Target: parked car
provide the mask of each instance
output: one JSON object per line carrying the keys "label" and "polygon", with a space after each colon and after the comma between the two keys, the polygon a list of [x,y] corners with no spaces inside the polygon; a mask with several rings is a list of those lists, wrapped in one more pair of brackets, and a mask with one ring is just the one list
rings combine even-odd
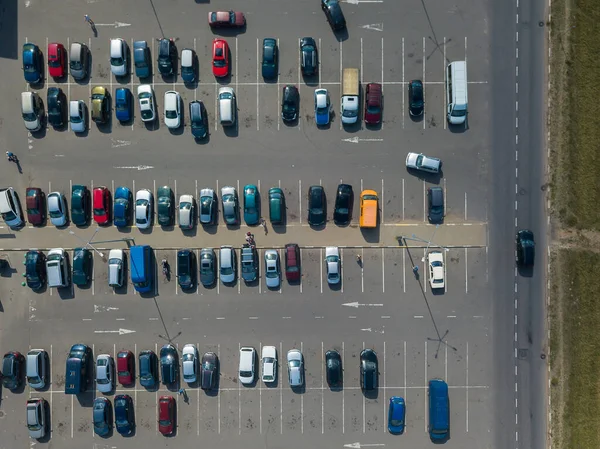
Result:
{"label": "parked car", "polygon": [[170,129],[178,129],[181,124],[181,113],[180,109],[181,103],[181,98],[178,92],[174,91],[166,91],[164,97],[164,121],[166,126]]}
{"label": "parked car", "polygon": [[284,224],[286,215],[286,209],[284,192],[281,188],[276,187],[269,189],[268,193],[269,205],[269,216],[270,220],[273,225],[280,225]]}
{"label": "parked car", "polygon": [[40,131],[44,123],[44,118],[45,114],[43,101],[38,94],[34,92],[27,91],[21,93],[21,112],[24,124],[27,130],[33,133]]}
{"label": "parked car", "polygon": [[252,347],[241,347],[239,353],[239,380],[241,384],[246,385],[250,385],[254,383],[255,377],[255,370],[256,350]]}
{"label": "parked car", "polygon": [[136,75],[140,78],[146,78],[151,76],[152,70],[152,65],[150,51],[146,41],[142,40],[134,41],[133,46],[133,57],[135,68]]}
{"label": "parked car", "polygon": [[176,47],[173,39],[168,39],[164,38],[159,40],[158,59],[158,65],[159,71],[163,77],[166,76],[170,76],[174,74],[176,70],[177,65],[178,51]]}
{"label": "parked car", "polygon": [[280,288],[280,269],[279,254],[277,250],[270,249],[265,251],[264,257],[265,259],[265,278],[266,284],[268,288]]}
{"label": "parked car", "polygon": [[313,76],[317,73],[318,67],[318,55],[317,46],[315,40],[311,37],[305,37],[300,40],[301,66],[302,74],[305,76]]}
{"label": "parked car", "polygon": [[36,84],[42,81],[44,72],[44,65],[42,53],[38,46],[32,43],[27,43],[23,45],[22,57],[24,77],[27,82],[31,84]]}
{"label": "parked car", "polygon": [[229,72],[230,60],[230,52],[229,47],[227,43],[224,39],[213,39],[212,59],[213,75],[218,78],[222,78],[228,76]]}
{"label": "parked car", "polygon": [[88,77],[89,61],[89,57],[90,53],[88,48],[85,44],[77,42],[73,42],[70,47],[69,58],[70,73],[75,80],[81,81]]}
{"label": "parked car", "polygon": [[201,189],[200,194],[200,222],[204,225],[209,225],[216,224],[217,218],[218,207],[216,194],[213,189],[207,188],[205,189]]}
{"label": "parked car", "polygon": [[122,287],[126,280],[124,279],[125,275],[125,257],[124,253],[122,249],[112,249],[109,251],[108,262],[108,283],[109,287],[118,288]]}
{"label": "parked car", "polygon": [[161,396],[159,400],[158,408],[159,408],[158,416],[159,420],[159,432],[165,436],[170,435],[174,432],[175,426],[175,410],[176,406],[175,399],[171,396]]}
{"label": "parked car", "polygon": [[249,185],[244,186],[244,219],[247,225],[251,226],[259,223],[260,213],[260,199],[257,187],[251,184],[247,184]]}
{"label": "parked car", "polygon": [[107,123],[110,119],[110,113],[111,107],[110,94],[108,90],[104,87],[100,86],[95,86],[92,90],[92,94],[91,117],[94,122],[101,124]]}
{"label": "parked car", "polygon": [[12,229],[18,229],[24,226],[25,224],[19,200],[17,195],[12,187],[7,187],[9,188],[0,189],[0,214],[5,223]]}
{"label": "parked car", "polygon": [[30,387],[36,389],[44,389],[48,385],[50,366],[50,362],[48,352],[43,349],[32,349],[27,353],[26,360],[26,372],[27,382]]}
{"label": "parked car", "polygon": [[71,130],[75,133],[84,133],[88,128],[88,120],[87,107],[84,101],[80,100],[74,100],[69,102],[69,121],[71,125]]}
{"label": "parked car", "polygon": [[133,400],[128,394],[121,394],[114,397],[115,426],[118,433],[124,436],[131,435],[135,427]]}
{"label": "parked car", "polygon": [[83,185],[73,184],[71,191],[71,218],[74,224],[78,226],[86,226],[89,222],[91,207],[91,196],[88,188]]}
{"label": "parked car", "polygon": [[47,208],[51,223],[57,227],[61,227],[67,224],[67,209],[64,197],[61,193],[57,192],[51,192],[47,198]]}
{"label": "parked car", "polygon": [[322,186],[315,186],[309,186],[308,197],[308,223],[312,226],[321,226],[325,224],[326,220],[326,203],[325,192]]}
{"label": "parked car", "polygon": [[199,357],[198,350],[194,344],[187,344],[183,347],[182,354],[182,362],[183,378],[188,384],[192,384],[196,382],[198,377]]}
{"label": "parked car", "polygon": [[194,50],[187,48],[182,50],[181,57],[181,76],[185,84],[186,83],[193,83],[197,80],[198,64],[198,59],[196,54]]}
{"label": "parked car", "polygon": [[177,251],[177,278],[179,286],[183,289],[186,290],[192,289],[196,284],[195,252],[188,249],[183,249]]}
{"label": "parked car", "polygon": [[327,89],[318,88],[320,89],[315,89],[314,95],[315,107],[315,120],[317,126],[325,126],[329,124],[330,120],[330,116],[331,104],[329,94]]}
{"label": "parked car", "polygon": [[404,432],[405,422],[405,402],[403,398],[397,396],[393,396],[389,398],[388,421],[388,431],[393,434],[401,434]]}
{"label": "parked car", "polygon": [[352,218],[354,198],[353,189],[351,185],[347,184],[339,184],[336,193],[335,206],[333,215],[334,223],[339,226],[348,225]]}
{"label": "parked car", "polygon": [[102,225],[110,224],[111,212],[111,197],[110,190],[104,186],[95,187],[93,191],[93,212],[94,220],[97,224]]}
{"label": "parked car", "polygon": [[200,253],[200,280],[204,287],[209,287],[213,286],[216,280],[217,276],[217,269],[216,256],[214,250],[211,248],[203,248]]}
{"label": "parked car", "polygon": [[128,350],[120,350],[117,355],[117,370],[118,380],[121,385],[126,386],[133,385],[135,382],[135,377],[134,356],[132,352]]}
{"label": "parked car", "polygon": [[121,87],[116,89],[115,94],[115,113],[116,117],[120,122],[125,123],[131,121],[133,117],[133,96],[131,92],[128,88]]}
{"label": "parked car", "polygon": [[97,397],[93,403],[93,425],[95,434],[104,437],[109,435],[112,429],[113,415],[111,401],[104,397]]}
{"label": "parked car", "polygon": [[179,225],[181,229],[193,229],[195,222],[195,215],[196,215],[194,199],[192,195],[181,195],[179,200],[178,209]]}
{"label": "parked car", "polygon": [[298,90],[295,86],[289,85],[283,86],[282,97],[282,111],[281,113],[283,122],[292,122],[296,120],[298,116],[299,108],[299,94]]}
{"label": "parked car", "polygon": [[154,97],[154,93],[150,85],[145,84],[139,86],[137,91],[138,95],[139,105],[141,118],[143,122],[153,122],[156,118],[156,109]]}
{"label": "parked car", "polygon": [[325,355],[325,359],[326,371],[327,382],[330,387],[335,388],[340,387],[343,383],[343,377],[342,360],[340,355],[338,351],[334,350],[328,350]]}
{"label": "parked car", "polygon": [[262,64],[262,75],[264,79],[272,79],[277,77],[278,71],[278,48],[276,39],[270,38],[264,38],[263,41]]}
{"label": "parked car", "polygon": [[158,223],[162,226],[172,226],[174,222],[174,196],[173,192],[171,188],[167,186],[162,186],[157,189],[157,211]]}
{"label": "parked car", "polygon": [[382,88],[381,84],[375,83],[370,83],[366,85],[365,94],[365,106],[364,119],[366,124],[373,125],[381,123],[382,119],[382,111],[383,105],[382,92]]}
{"label": "parked car", "polygon": [[200,380],[200,385],[203,390],[209,390],[214,389],[217,385],[219,374],[219,362],[217,354],[213,352],[208,352],[203,355],[201,363]]}
{"label": "parked car", "polygon": [[132,195],[130,190],[126,187],[121,186],[116,188],[113,207],[113,221],[115,226],[120,227],[128,226],[131,218],[131,209]]}
{"label": "parked car", "polygon": [[431,288],[434,289],[445,289],[445,276],[444,259],[442,251],[430,251],[428,254],[429,280]]}
{"label": "parked car", "polygon": [[105,353],[97,356],[96,365],[96,382],[98,390],[103,393],[109,393],[115,388],[115,369],[113,357]]}
{"label": "parked car", "polygon": [[28,187],[26,190],[26,201],[27,221],[31,224],[35,226],[44,224],[46,217],[46,200],[44,192],[40,188],[34,187]]}
{"label": "parked car", "polygon": [[234,187],[226,186],[221,189],[221,195],[223,215],[224,220],[227,225],[238,225],[240,220],[239,219],[239,202],[237,192]]}
{"label": "parked car", "polygon": [[419,116],[423,115],[424,107],[423,85],[421,80],[411,80],[408,84],[408,94],[409,114],[412,116]]}
{"label": "parked car", "polygon": [[154,388],[158,382],[158,359],[155,353],[151,350],[142,350],[139,355],[139,376],[141,385],[146,388]]}
{"label": "parked car", "polygon": [[285,245],[285,263],[286,277],[289,282],[296,282],[300,280],[301,274],[301,262],[300,249],[298,245],[294,243],[290,243]]}
{"label": "parked car", "polygon": [[435,174],[439,173],[441,166],[441,160],[437,158],[427,156],[423,154],[414,153],[410,152],[407,156],[406,161],[406,165],[407,169],[412,169],[426,172]]}
{"label": "parked car", "polygon": [[255,281],[258,277],[258,254],[256,248],[247,244],[242,247],[241,252],[241,275],[243,280],[247,283],[251,283]]}
{"label": "parked car", "polygon": [[72,267],[73,271],[72,276],[73,283],[78,286],[87,286],[91,280],[92,274],[92,254],[90,250],[86,248],[75,248],[74,253]]}
{"label": "parked car", "polygon": [[276,381],[277,377],[277,350],[275,346],[263,346],[262,351],[261,357],[262,365],[262,381],[265,383],[272,383]]}
{"label": "parked car", "polygon": [[287,356],[288,372],[289,384],[291,388],[301,387],[304,383],[304,365],[303,356],[299,349],[292,349],[288,351]]}
{"label": "parked car", "polygon": [[246,24],[245,15],[241,12],[235,12],[231,10],[230,11],[226,11],[208,12],[208,22],[211,27],[244,27]]}
{"label": "parked car", "polygon": [[49,87],[47,92],[48,122],[55,128],[61,128],[65,125],[67,118],[67,105],[68,103],[65,95],[61,88],[57,87]]}
{"label": "parked car", "polygon": [[36,250],[30,250],[26,253],[25,260],[25,273],[27,286],[33,290],[40,290],[45,286],[47,277],[46,272],[46,257],[43,252]]}
{"label": "parked car", "polygon": [[341,260],[339,251],[338,247],[326,247],[325,252],[325,256],[327,280],[328,284],[336,284],[340,283],[341,277]]}
{"label": "parked car", "polygon": [[30,438],[37,439],[45,438],[48,426],[46,418],[48,413],[47,401],[42,398],[32,398],[27,400],[26,407],[26,422]]}
{"label": "parked car", "polygon": [[63,78],[66,74],[67,56],[65,47],[60,43],[49,43],[48,46],[48,70],[50,75],[54,78]]}
{"label": "parked car", "polygon": [[236,253],[234,249],[231,245],[221,245],[219,252],[219,271],[221,282],[226,285],[232,284],[236,281],[237,277],[237,266]]}
{"label": "parked car", "polygon": [[160,358],[162,383],[166,385],[170,385],[177,382],[179,374],[179,365],[177,349],[171,344],[165,344],[160,351]]}
{"label": "parked car", "polygon": [[321,6],[331,27],[334,31],[338,31],[346,28],[346,22],[343,13],[339,4],[338,0],[321,0]]}
{"label": "parked car", "polygon": [[363,391],[370,391],[378,389],[378,361],[376,352],[371,349],[363,349],[360,354],[360,384]]}
{"label": "parked car", "polygon": [[110,40],[110,61],[111,69],[112,73],[116,76],[124,76],[128,74],[127,45],[123,39],[119,38],[115,38]]}
{"label": "parked car", "polygon": [[189,105],[189,113],[190,127],[192,135],[197,139],[202,139],[206,137],[208,133],[208,118],[206,110],[204,105],[202,101],[192,101]]}
{"label": "parked car", "polygon": [[25,375],[24,366],[25,358],[19,351],[10,351],[4,354],[2,365],[2,374],[1,378],[3,387],[14,391],[22,386]]}
{"label": "parked car", "polygon": [[136,226],[141,229],[146,229],[150,227],[152,223],[153,215],[153,194],[147,189],[142,189],[137,192],[136,195],[135,214]]}

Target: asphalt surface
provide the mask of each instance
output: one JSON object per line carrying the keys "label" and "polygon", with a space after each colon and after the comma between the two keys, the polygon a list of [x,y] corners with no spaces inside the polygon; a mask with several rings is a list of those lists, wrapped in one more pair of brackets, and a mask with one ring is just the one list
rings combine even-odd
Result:
{"label": "asphalt surface", "polygon": [[[21,165],[0,163],[0,175],[23,196],[29,184],[69,195],[71,185],[146,188],[168,185],[179,195],[210,187],[258,185],[264,203],[269,186],[282,186],[287,199],[286,228],[254,229],[261,252],[295,240],[302,245],[303,277],[299,286],[283,282],[280,290],[268,290],[262,278],[256,285],[235,284],[185,292],[158,275],[154,296],[141,299],[130,286],[115,292],[106,285],[106,262],[94,254],[94,279],[89,287],[32,293],[20,285],[23,250],[30,248],[74,247],[90,239],[97,227],[56,230],[50,225],[13,232],[3,227],[0,245],[13,267],[1,276],[0,345],[3,351],[43,347],[52,353],[52,387],[42,394],[51,404],[52,437],[37,444],[52,447],[172,445],[156,431],[156,400],[168,390],[147,392],[139,386],[128,390],[134,399],[138,429],[132,439],[94,437],[91,422],[92,390],[76,399],[64,395],[64,359],[71,344],[82,341],[93,347],[95,355],[127,348],[135,352],[171,341],[181,349],[188,342],[218,352],[221,362],[220,392],[206,395],[197,388],[188,388],[189,404],[178,398],[178,446],[201,438],[209,444],[303,447],[307,444],[354,447],[403,444],[429,446],[426,381],[435,376],[449,381],[452,435],[446,447],[520,447],[524,438],[537,448],[543,436],[543,364],[536,355],[542,348],[542,275],[519,280],[518,292],[531,290],[514,312],[514,214],[536,231],[541,262],[542,234],[534,225],[544,213],[534,214],[541,177],[531,173],[516,212],[513,204],[515,165],[529,173],[538,164],[524,156],[515,161],[514,95],[514,55],[514,9],[504,3],[435,5],[422,2],[409,6],[393,2],[343,4],[349,33],[334,36],[317,4],[288,1],[276,2],[104,2],[58,8],[33,2],[4,10],[4,78],[0,143],[18,155]],[[45,53],[48,42],[86,42],[92,53],[92,78],[84,84],[48,78],[36,89],[44,100],[47,86],[60,85],[70,99],[89,100],[92,86],[138,88],[136,76],[119,81],[110,74],[108,47],[110,37],[147,40],[156,61],[156,38],[173,37],[179,50],[193,47],[200,58],[200,83],[185,87],[179,78],[163,80],[154,66],[153,84],[160,120],[149,128],[141,122],[136,101],[134,123],[123,126],[115,120],[101,128],[92,123],[84,136],[50,129],[28,136],[19,113],[19,92],[29,88],[22,79],[20,53],[23,42],[36,42]],[[131,238],[156,248],[156,258],[174,259],[176,248],[241,244],[246,227],[230,230],[221,225],[210,232],[199,227],[187,236],[178,229],[100,229],[93,241]],[[340,129],[339,112],[340,76],[343,67],[360,67],[361,83],[383,82],[384,122],[381,127]],[[216,121],[216,84],[210,68],[211,41],[216,35],[226,38],[232,50],[231,77],[224,83],[234,88],[238,99],[238,127],[225,131]],[[281,374],[276,388],[238,386],[236,375],[239,345],[276,345]],[[470,115],[466,129],[447,129],[445,118],[444,73],[447,62],[463,59],[468,61]],[[29,445],[23,407],[25,396],[38,394],[26,388],[23,394],[2,391],[3,440]],[[363,347],[373,347],[379,355],[380,387],[376,398],[360,394],[357,357]],[[373,188],[380,194],[380,228],[372,234],[357,230],[358,196],[362,188]],[[446,246],[447,291],[432,295],[422,258],[429,247]],[[349,228],[336,228],[331,221],[335,188],[340,181],[355,186],[354,222]],[[310,185],[324,185],[328,198],[328,224],[316,231],[306,225],[306,192]],[[240,32],[211,32],[206,24],[207,11],[225,8],[244,10],[249,26]],[[280,41],[279,83],[264,83],[259,71],[261,40],[272,35]],[[310,35],[319,42],[320,76],[304,81],[299,72],[298,39]],[[344,355],[345,385],[341,391],[330,391],[323,379],[322,352],[334,347]],[[411,150],[442,158],[444,172],[438,177],[418,177],[404,169],[405,156]],[[307,387],[299,394],[291,391],[286,379],[285,354],[293,346],[304,350]],[[425,222],[425,192],[429,185],[442,185],[446,196],[446,223],[437,229]],[[185,126],[171,133],[162,122],[163,93],[174,88],[182,94]],[[289,82],[300,87],[301,118],[291,127],[279,119],[280,89]],[[210,137],[198,145],[189,133],[188,102],[203,99],[209,113]],[[402,437],[387,434],[387,399],[395,394],[407,400],[407,431]],[[518,361],[519,405],[531,399],[532,433],[526,433],[529,414],[515,407],[514,332],[523,344],[530,328],[533,336],[528,358]],[[341,286],[331,289],[324,280],[323,246],[340,245],[343,262]],[[328,88],[335,112],[329,129],[315,128],[312,95],[316,87]],[[412,120],[407,111],[406,82],[416,78],[424,80],[426,108],[424,119]],[[519,117],[538,115],[539,97],[520,99]],[[526,139],[533,149],[541,136],[532,120]],[[96,38],[82,18],[88,13],[97,24]],[[521,83],[540,75],[520,68]],[[401,234],[410,248],[393,248]],[[542,84],[533,82],[518,95],[533,91]],[[125,244],[97,244],[100,251]],[[413,276],[412,264],[420,265],[420,277]],[[359,251],[364,260],[362,267],[353,258]],[[530,48],[541,45],[536,33]]]}

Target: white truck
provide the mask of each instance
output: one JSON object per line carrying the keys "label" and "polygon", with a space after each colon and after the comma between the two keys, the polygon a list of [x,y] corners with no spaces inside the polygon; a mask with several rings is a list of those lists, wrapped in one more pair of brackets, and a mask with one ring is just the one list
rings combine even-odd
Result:
{"label": "white truck", "polygon": [[355,68],[345,68],[343,71],[342,86],[341,109],[341,119],[343,124],[353,124],[357,122],[359,114],[360,95],[359,76],[359,69]]}

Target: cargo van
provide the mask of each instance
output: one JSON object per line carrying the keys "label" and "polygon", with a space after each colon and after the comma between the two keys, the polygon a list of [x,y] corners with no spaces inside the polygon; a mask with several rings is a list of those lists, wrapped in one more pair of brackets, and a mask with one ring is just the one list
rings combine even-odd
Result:
{"label": "cargo van", "polygon": [[222,126],[232,126],[235,124],[236,116],[236,99],[235,94],[233,89],[229,87],[223,87],[219,89],[218,97],[219,113],[220,122]]}
{"label": "cargo van", "polygon": [[153,276],[154,270],[152,266],[153,254],[151,247],[147,245],[139,245],[130,247],[130,266],[131,280],[134,286],[135,290],[141,293],[147,293],[153,290]]}
{"label": "cargo van", "polygon": [[438,379],[431,379],[429,382],[428,394],[429,398],[429,432],[431,440],[438,442],[449,439],[449,405],[448,386],[445,381]]}
{"label": "cargo van", "polygon": [[360,96],[359,73],[359,69],[355,68],[347,68],[343,70],[342,86],[341,109],[341,120],[343,124],[353,124],[357,122],[359,113]]}
{"label": "cargo van", "polygon": [[466,61],[454,61],[447,66],[446,75],[447,118],[448,123],[452,125],[464,124],[467,118],[468,106],[467,81],[467,76]]}
{"label": "cargo van", "polygon": [[69,286],[70,282],[69,275],[69,265],[66,252],[61,248],[56,248],[49,251],[46,260],[46,267],[48,287],[53,288],[60,288]]}
{"label": "cargo van", "polygon": [[378,218],[378,199],[377,192],[373,190],[363,190],[360,196],[360,217],[359,224],[361,228],[374,228],[377,226]]}
{"label": "cargo van", "polygon": [[21,97],[22,111],[22,115],[26,129],[32,132],[38,132],[42,127],[44,115],[44,108],[42,100],[36,92],[22,92]]}
{"label": "cargo van", "polygon": [[92,358],[91,349],[87,346],[83,344],[76,344],[72,346],[68,356],[66,364],[65,387],[65,394],[77,394],[85,392],[87,390],[89,379],[89,373],[91,368]]}

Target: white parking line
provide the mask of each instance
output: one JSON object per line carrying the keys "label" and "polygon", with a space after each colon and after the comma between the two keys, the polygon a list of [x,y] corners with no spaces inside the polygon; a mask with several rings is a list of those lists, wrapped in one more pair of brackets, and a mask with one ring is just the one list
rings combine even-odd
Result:
{"label": "white parking line", "polygon": [[[407,376],[406,355],[406,341],[404,341],[403,344],[403,356],[404,376],[404,398],[405,402],[408,402],[407,395]],[[406,427],[408,426],[405,426],[405,433],[406,431]]]}
{"label": "white parking line", "polygon": [[[280,98],[281,89],[280,88],[278,83],[277,85],[277,108],[279,108],[281,103]],[[279,111],[277,113],[277,127],[278,131],[280,128],[280,124],[281,120],[280,121],[281,115]],[[279,38],[277,38],[277,47],[279,50]],[[279,73],[276,74],[278,81],[279,79]]]}
{"label": "white parking line", "polygon": [[[361,272],[361,292],[364,293],[364,263],[361,262],[359,265]],[[361,260],[364,260],[364,248],[361,248]]]}
{"label": "white parking line", "polygon": [[384,248],[381,248],[381,252],[382,268],[382,293],[385,293],[385,253]]}
{"label": "white parking line", "polygon": [[[343,73],[343,41],[339,41],[340,47],[340,82],[342,81]],[[340,116],[339,121],[339,129],[342,130],[342,126],[341,115],[342,112],[340,107],[339,116]]]}
{"label": "white parking line", "polygon": [[[425,378],[425,383],[427,386],[428,381],[427,372],[427,363],[428,365],[427,358],[427,339],[425,342],[425,352],[424,365],[425,375],[424,380]],[[424,413],[425,417],[425,430],[427,433],[428,427],[428,413]],[[427,405],[428,395],[424,395],[424,410],[427,410]]]}
{"label": "white parking line", "polygon": [[320,283],[321,295],[323,292],[323,250],[321,247],[320,252]]}
{"label": "white parking line", "polygon": [[424,179],[423,182],[423,222],[426,222],[426,183]]}
{"label": "white parking line", "polygon": [[321,397],[321,429],[323,435],[324,433],[324,345],[322,341],[321,344],[321,390],[322,388]]}
{"label": "white parking line", "polygon": [[[238,419],[239,435],[241,435],[241,383],[238,378]],[[239,344],[238,342],[238,354],[240,354],[241,346],[240,342]],[[236,40],[236,48],[237,46],[237,38]],[[236,50],[236,54],[237,56],[237,52]]]}
{"label": "white parking line", "polygon": [[[426,99],[425,77],[426,59],[426,44],[425,37],[423,37],[423,80],[422,78],[423,86],[423,100],[425,103]],[[423,119],[422,121],[424,130],[426,127],[426,111],[424,107],[423,110]]]}
{"label": "white parking line", "polygon": [[92,261],[93,259],[92,266],[92,281],[91,279],[92,295],[96,294],[95,293],[95,270],[96,266],[95,255],[95,251],[92,251]]}
{"label": "white parking line", "polygon": [[406,291],[406,266],[405,259],[406,249],[404,249],[402,253],[402,259],[403,271],[402,269],[403,275],[403,288],[404,294]]}
{"label": "white parking line", "polygon": [[[76,395],[71,395],[71,438],[73,438],[74,422],[74,411],[73,413],[74,397]],[[93,434],[93,425],[92,427],[92,436]]]}
{"label": "white parking line", "polygon": [[[155,412],[155,433],[157,436],[158,432],[158,426],[159,416],[158,412],[159,396],[159,388],[157,388],[155,394],[155,405],[156,403]],[[158,345],[159,344],[155,343],[155,354],[158,354]]]}
{"label": "white parking line", "polygon": [[[218,85],[216,82],[214,86],[215,90],[215,94],[214,109],[214,128],[215,132],[217,130],[218,122]],[[237,96],[237,91],[236,94]]]}
{"label": "white parking line", "polygon": [[[302,394],[301,396],[300,394],[301,400],[301,432],[303,435],[304,431],[304,394]],[[301,346],[300,350],[301,354],[304,354],[303,347],[303,343],[302,341],[300,346]]]}
{"label": "white parking line", "polygon": [[364,85],[363,74],[363,39],[361,36],[360,43],[360,84],[361,86]]}
{"label": "white parking line", "polygon": [[301,225],[302,223],[302,184],[300,179],[299,181],[299,221]]}
{"label": "white parking line", "polygon": [[[280,267],[279,274],[280,281],[279,286],[279,293],[282,294],[282,285],[283,283],[281,269]],[[280,249],[279,252],[279,256],[280,266],[281,268],[281,262],[283,259],[283,249]]]}
{"label": "white parking line", "polygon": [[[365,433],[366,429],[366,401],[365,396],[366,395],[362,394],[362,412],[363,420],[362,418],[363,428],[363,433]],[[363,340],[362,346],[362,350],[366,349],[365,348],[365,344]]]}
{"label": "white parking line", "polygon": [[468,253],[467,248],[464,249],[465,257],[465,292],[468,293]]}
{"label": "white parking line", "polygon": [[[53,430],[54,432],[53,420],[54,416],[53,405],[53,396],[51,393],[50,398],[50,413],[51,417],[50,422],[50,438],[52,438]],[[53,376],[53,371],[54,370],[50,369],[50,391],[52,391],[54,387]],[[53,346],[51,343],[50,348],[50,360],[52,364],[53,358]]]}
{"label": "white parking line", "polygon": [[381,223],[383,226],[385,217],[384,212],[384,203],[385,205],[384,196],[384,180],[382,177],[381,184]]}
{"label": "white parking line", "polygon": [[444,188],[443,187],[444,199],[444,217],[446,216],[447,210],[447,190],[446,183],[446,179],[444,176],[443,180]]}
{"label": "white parking line", "polygon": [[[443,42],[443,58],[442,71],[443,77],[441,78],[445,80],[446,72],[446,66],[447,62],[446,55],[446,38],[444,35]],[[442,108],[444,119],[442,120],[444,125],[444,131],[447,127],[446,112],[446,90],[444,87],[444,91],[442,97]]]}
{"label": "white parking line", "polygon": [[[382,36],[381,43],[381,81],[382,89],[381,87],[382,92],[382,96],[383,96],[383,92],[384,88],[383,89],[384,83],[384,49],[383,45],[384,39]],[[383,129],[385,120],[381,119],[381,129]]]}
{"label": "white parking line", "polygon": [[424,278],[425,282],[423,282],[423,287],[425,294],[427,291],[427,283],[428,277],[431,278],[431,277],[426,268],[427,262],[426,263],[427,253],[427,248],[424,248],[423,251],[423,258],[422,256],[423,268]]}
{"label": "white parking line", "polygon": [[341,248],[340,253],[340,292],[343,293],[344,291],[344,283],[345,283],[343,278],[344,268],[344,258],[343,260],[344,254],[344,250],[345,249]]}
{"label": "white parking line", "polygon": [[260,95],[259,90],[259,65],[260,67],[259,58],[259,40],[257,37],[256,46],[257,67],[256,72],[256,84],[257,82],[256,89],[256,110],[257,132],[259,129],[259,99]]}
{"label": "white parking line", "polygon": [[236,36],[235,43],[235,54],[236,52],[235,61],[235,91],[237,96],[238,94],[238,39]]}
{"label": "white parking line", "polygon": [[[259,391],[259,433],[262,434],[262,388],[260,388]],[[259,357],[261,357],[262,353],[262,342],[260,342],[259,345]],[[261,372],[260,369],[257,369],[257,373]],[[261,381],[259,380],[257,382],[258,383]],[[260,374],[259,375],[259,379],[260,379]],[[259,360],[259,364],[261,363]]]}
{"label": "white parking line", "polygon": [[468,407],[469,401],[469,344],[467,340],[466,345],[466,381],[465,385],[466,401],[466,432],[470,431],[469,430],[469,405]]}
{"label": "white parking line", "polygon": [[465,202],[464,200],[465,209],[464,220],[467,221],[467,192],[465,192]]}
{"label": "white parking line", "polygon": [[[387,405],[386,401],[387,397],[386,386],[386,343],[384,340],[383,345],[383,379],[384,395],[384,399],[382,402],[383,408],[383,412],[382,416],[386,417],[386,405]],[[388,432],[384,424],[382,431],[383,430],[384,433]]]}
{"label": "white parking line", "polygon": [[402,219],[404,222],[405,218],[405,180],[403,177],[402,182]]}
{"label": "white parking line", "polygon": [[[405,79],[405,45],[404,36],[402,39],[402,84],[404,87]],[[402,127],[404,130],[405,124],[405,90],[403,87],[402,92]],[[403,209],[404,211],[404,206]]]}
{"label": "white parking line", "polygon": [[321,76],[322,70],[322,66],[320,62],[321,54],[321,38],[319,38],[318,48],[319,68],[319,88],[323,87],[322,86],[322,74]]}
{"label": "white parking line", "polygon": [[279,380],[280,400],[280,434],[284,433],[283,432],[283,425],[282,412],[283,408],[282,391],[283,381],[282,376],[283,370],[282,372],[283,361],[282,359],[283,355],[282,346],[282,342],[280,342],[279,349],[279,355],[278,362],[279,364],[278,369],[279,377],[278,382]]}

